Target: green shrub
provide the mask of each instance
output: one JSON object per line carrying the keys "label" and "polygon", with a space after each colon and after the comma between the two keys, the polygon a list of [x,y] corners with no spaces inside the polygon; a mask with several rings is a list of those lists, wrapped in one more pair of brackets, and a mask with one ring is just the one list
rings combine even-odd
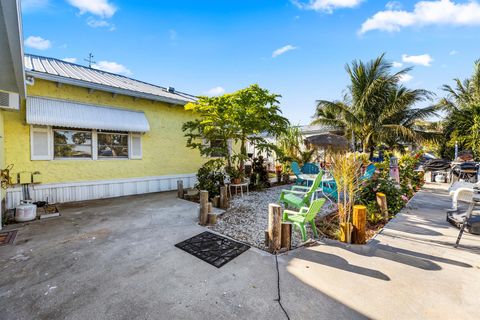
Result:
{"label": "green shrub", "polygon": [[[358,196],[357,202],[367,206],[367,210],[370,210],[367,215],[375,218],[378,211],[378,207],[374,207],[372,203],[376,204],[376,193],[380,192],[386,195],[389,213],[390,216],[393,216],[399,212],[403,207],[408,199],[403,195],[401,190],[396,186],[395,182],[388,178],[386,179],[380,176],[369,180],[362,182]],[[374,223],[374,222],[375,221],[368,221]]]}
{"label": "green shrub", "polygon": [[224,164],[222,160],[212,160],[207,162],[198,170],[197,177],[198,183],[194,186],[200,190],[205,190],[209,192],[209,198],[211,199],[220,194],[220,187],[224,185],[225,175],[222,170]]}

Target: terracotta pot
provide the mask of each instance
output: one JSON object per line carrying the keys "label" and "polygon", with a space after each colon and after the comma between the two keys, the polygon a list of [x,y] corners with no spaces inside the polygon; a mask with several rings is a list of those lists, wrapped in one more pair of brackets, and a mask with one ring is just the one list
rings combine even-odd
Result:
{"label": "terracotta pot", "polygon": [[352,223],[340,223],[340,241],[347,243],[351,243],[351,237],[353,229],[353,227]]}
{"label": "terracotta pot", "polygon": [[242,180],[241,178],[235,178],[231,181],[233,181],[233,184],[239,184],[243,181]]}

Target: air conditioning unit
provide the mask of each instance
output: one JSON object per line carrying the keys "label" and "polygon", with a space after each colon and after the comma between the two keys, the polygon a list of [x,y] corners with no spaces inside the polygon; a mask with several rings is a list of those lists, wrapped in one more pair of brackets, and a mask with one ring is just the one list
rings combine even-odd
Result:
{"label": "air conditioning unit", "polygon": [[20,108],[20,98],[19,94],[15,93],[0,91],[0,109],[19,110]]}

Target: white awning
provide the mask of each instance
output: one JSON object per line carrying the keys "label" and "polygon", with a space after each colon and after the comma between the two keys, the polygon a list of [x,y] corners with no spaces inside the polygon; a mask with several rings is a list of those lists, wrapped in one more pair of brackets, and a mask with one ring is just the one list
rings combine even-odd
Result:
{"label": "white awning", "polygon": [[132,132],[148,132],[150,128],[149,124],[144,112],[136,111],[107,107],[77,103],[73,102],[35,97],[27,97],[27,107],[26,120],[28,124],[37,125],[42,125],[73,128],[92,129],[117,131]]}

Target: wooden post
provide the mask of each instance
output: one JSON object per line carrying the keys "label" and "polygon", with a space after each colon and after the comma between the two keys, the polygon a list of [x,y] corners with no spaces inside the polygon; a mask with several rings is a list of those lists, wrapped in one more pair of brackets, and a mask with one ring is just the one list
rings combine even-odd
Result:
{"label": "wooden post", "polygon": [[352,219],[353,225],[353,243],[358,244],[364,244],[366,241],[366,216],[367,210],[366,206],[360,205],[355,205],[353,209],[353,215]]}
{"label": "wooden post", "polygon": [[210,202],[208,202],[208,213],[211,213],[213,209],[212,203]]}
{"label": "wooden post", "polygon": [[185,198],[184,197],[184,191],[183,184],[183,180],[178,180],[177,183],[177,197],[181,199]]}
{"label": "wooden post", "polygon": [[264,231],[265,233],[265,247],[269,247],[269,233],[268,229]]}
{"label": "wooden post", "polygon": [[291,240],[292,224],[288,223],[282,223],[281,226],[281,246],[282,250],[284,247],[286,250],[290,250],[291,248]]}
{"label": "wooden post", "polygon": [[281,249],[281,227],[282,221],[281,217],[282,213],[282,208],[280,205],[271,203],[269,206],[268,230],[269,236],[269,250],[274,253]]}
{"label": "wooden post", "polygon": [[215,214],[209,213],[208,216],[208,224],[213,225],[215,225],[217,221],[217,215]]}
{"label": "wooden post", "polygon": [[222,186],[221,188],[220,186],[220,207],[223,209],[228,209],[229,204],[228,201],[228,196],[227,191],[228,191],[226,186]]}
{"label": "wooden post", "polygon": [[276,174],[277,179],[277,183],[280,184],[282,179],[282,173],[281,171],[277,171]]}
{"label": "wooden post", "polygon": [[388,208],[387,203],[386,195],[383,193],[378,192],[376,195],[377,202],[380,209],[380,212],[383,214],[385,223],[386,222],[388,222],[389,218]]}
{"label": "wooden post", "polygon": [[201,191],[200,192],[200,204],[199,221],[200,225],[204,226],[205,225],[207,224],[208,218],[208,191],[203,190]]}
{"label": "wooden post", "polygon": [[220,196],[215,196],[212,200],[212,204],[213,206],[218,208],[219,206],[220,208]]}

